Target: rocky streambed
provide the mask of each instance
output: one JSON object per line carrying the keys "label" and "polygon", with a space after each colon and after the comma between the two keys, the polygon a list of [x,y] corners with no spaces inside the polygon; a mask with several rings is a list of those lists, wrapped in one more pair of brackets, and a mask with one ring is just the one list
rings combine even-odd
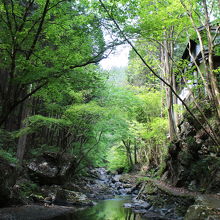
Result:
{"label": "rocky streambed", "polygon": [[124,174],[122,175],[117,173],[113,174],[107,171],[103,168],[94,168],[89,171],[86,177],[81,177],[81,179],[73,182],[69,182],[63,186],[54,184],[50,185],[44,185],[40,186],[40,191],[36,194],[30,195],[27,201],[27,205],[6,208],[0,209],[0,219],[7,220],[39,220],[44,219],[50,220],[54,219],[59,220],[71,219],[90,220],[103,220],[107,219],[111,220],[122,219],[128,219],[132,217],[134,219],[159,219],[168,220],[181,219],[183,218],[176,215],[174,206],[158,208],[144,198],[141,192],[143,189],[141,180],[139,183],[133,175]]}
{"label": "rocky streambed", "polygon": [[15,168],[4,163],[5,169],[1,176],[1,192],[2,196],[0,202],[1,207],[10,205],[10,207],[0,209],[0,219],[9,220],[53,220],[51,219],[60,220],[74,220],[78,219],[83,220],[105,220],[132,219],[139,220],[143,219],[154,220],[206,220],[210,219],[217,220],[219,216],[218,199],[213,203],[203,197],[198,200],[196,194],[182,192],[177,189],[172,192],[172,188],[166,187],[158,181],[150,181],[139,177],[135,174],[128,174],[112,173],[103,168],[90,168],[86,175],[71,178],[70,171],[74,168],[70,158],[62,158],[62,165],[56,162],[56,155],[50,154],[46,154],[26,165],[26,171],[16,179],[10,179]]}

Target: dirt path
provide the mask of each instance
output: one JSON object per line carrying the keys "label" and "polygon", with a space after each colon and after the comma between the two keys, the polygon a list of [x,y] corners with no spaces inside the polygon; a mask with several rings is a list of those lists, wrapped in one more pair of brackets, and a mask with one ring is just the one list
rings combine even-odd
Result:
{"label": "dirt path", "polygon": [[167,191],[167,192],[177,196],[190,197],[197,198],[199,196],[208,197],[218,199],[220,199],[220,195],[214,194],[204,194],[197,192],[193,192],[188,190],[184,188],[180,188],[172,186],[162,181],[158,180],[155,180],[153,179],[149,181],[151,181],[159,188],[162,190]]}
{"label": "dirt path", "polygon": [[195,199],[202,204],[209,207],[220,210],[220,195],[214,194],[204,194],[197,192],[193,192],[188,190],[184,188],[180,188],[174,187],[162,181],[158,180],[151,179],[150,181],[154,183],[158,188],[172,195],[176,196],[193,198]]}
{"label": "dirt path", "polygon": [[[150,178],[145,181],[151,182],[155,185],[161,190],[171,195],[181,197],[186,197],[194,199],[201,202],[203,204],[212,208],[220,210],[220,195],[216,194],[203,194],[199,192],[196,192],[190,191],[184,188],[175,187],[163,181],[154,179],[152,178]],[[144,176],[138,175],[136,175],[136,180],[137,178],[141,179],[145,177]]]}

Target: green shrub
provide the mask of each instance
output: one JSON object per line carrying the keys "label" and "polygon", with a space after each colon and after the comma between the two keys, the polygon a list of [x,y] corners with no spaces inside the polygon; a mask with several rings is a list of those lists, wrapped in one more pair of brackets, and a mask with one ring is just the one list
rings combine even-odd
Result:
{"label": "green shrub", "polygon": [[[198,180],[201,183],[199,184],[203,184],[205,188],[207,187],[212,180],[215,174],[215,172],[220,166],[220,158],[215,157],[211,156],[208,156],[200,160],[194,164],[193,165],[191,169],[191,178]],[[202,183],[201,181],[202,179]]]}
{"label": "green shrub", "polygon": [[31,154],[34,156],[38,156],[42,154],[47,151],[50,152],[58,153],[57,152],[59,151],[59,147],[55,146],[50,146],[46,144],[41,145],[39,148],[37,148],[31,150]]}
{"label": "green shrub", "polygon": [[119,169],[123,169],[125,171],[129,171],[130,169],[130,168],[127,156],[126,157],[126,153],[123,148],[122,148],[118,146],[115,146],[111,148],[109,153],[107,159],[109,163],[108,164],[108,169],[112,171],[118,170]]}
{"label": "green shrub", "polygon": [[16,143],[15,136],[14,138],[14,133],[12,132],[7,131],[2,129],[0,129],[0,148],[7,149],[15,149]]}
{"label": "green shrub", "polygon": [[6,160],[10,163],[16,163],[14,164],[18,163],[18,161],[14,154],[12,152],[6,151],[2,149],[0,149],[0,157],[4,158]]}
{"label": "green shrub", "polygon": [[38,186],[38,185],[30,181],[26,181],[20,184],[21,189],[20,193],[22,197],[26,198],[30,196],[32,195],[30,194],[36,194],[34,193],[38,192],[39,187]]}

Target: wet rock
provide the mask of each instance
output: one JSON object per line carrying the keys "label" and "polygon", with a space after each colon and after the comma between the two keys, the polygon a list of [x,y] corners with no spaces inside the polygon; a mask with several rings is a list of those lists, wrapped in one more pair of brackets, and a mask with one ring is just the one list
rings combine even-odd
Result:
{"label": "wet rock", "polygon": [[132,188],[134,186],[131,184],[123,184],[123,188]]}
{"label": "wet rock", "polygon": [[109,174],[105,168],[93,168],[95,169],[91,169],[89,172],[89,175],[94,178],[98,180],[100,180],[107,183],[108,181],[109,183],[111,175]]}
{"label": "wet rock", "polygon": [[[68,182],[64,184],[64,188],[71,191],[79,191],[83,192],[84,188],[83,190],[83,187],[71,182]],[[94,183],[89,183],[92,184]]]}
{"label": "wet rock", "polygon": [[184,137],[188,136],[192,136],[195,135],[195,131],[194,127],[188,122],[187,121],[183,122],[179,127],[181,132],[180,135],[180,136]]}
{"label": "wet rock", "polygon": [[174,214],[174,209],[164,208],[163,208],[159,210],[160,215],[165,216],[173,216]]}
{"label": "wet rock", "polygon": [[125,203],[124,206],[126,208],[132,208],[134,210],[142,210],[144,209],[146,213],[146,209],[148,209],[152,206],[150,204],[142,200],[138,200],[134,199],[133,201],[132,199],[132,203]]}
{"label": "wet rock", "polygon": [[123,188],[122,183],[118,182],[115,183],[115,188],[119,189],[118,190],[122,188]]}
{"label": "wet rock", "polygon": [[113,194],[104,195],[106,194],[99,194],[101,195],[97,195],[93,198],[97,200],[101,200],[112,199],[114,197]]}
{"label": "wet rock", "polygon": [[43,186],[41,190],[42,190],[42,194],[44,195],[44,198],[48,198],[48,203],[50,202],[57,205],[67,205],[86,206],[92,206],[93,204],[93,203],[86,195],[82,193],[64,189],[60,186],[56,185],[51,185],[53,186]]}
{"label": "wet rock", "polygon": [[120,189],[119,192],[120,195],[126,195],[127,194],[127,190],[125,189]]}
{"label": "wet rock", "polygon": [[61,219],[66,220],[71,219],[71,217],[75,209],[71,207],[65,207],[55,206],[47,207],[36,205],[29,205],[25,206],[12,208],[4,208],[0,210],[0,219],[3,220],[48,220]]}
{"label": "wet rock", "polygon": [[213,197],[208,196],[210,195],[200,195],[202,196],[198,196],[198,197],[195,204],[189,207],[185,216],[184,220],[219,220],[220,218],[220,199]]}
{"label": "wet rock", "polygon": [[111,188],[115,188],[116,187],[114,183],[112,183],[109,185]]}
{"label": "wet rock", "polygon": [[208,219],[208,216],[211,215],[211,211],[212,211],[211,209],[203,205],[192,205],[192,207],[191,205],[187,211],[187,215],[186,213],[184,220],[204,220]]}
{"label": "wet rock", "polygon": [[118,182],[119,182],[119,181],[121,177],[121,175],[116,175],[112,177],[112,181],[113,183]]}
{"label": "wet rock", "polygon": [[69,205],[86,206],[92,206],[95,204],[90,200],[89,200],[87,196],[85,194],[78,192],[77,192],[66,190],[61,189],[56,192],[56,194],[55,198],[54,203],[58,205]]}
{"label": "wet rock", "polygon": [[136,200],[136,199],[132,201],[134,204],[134,208],[143,208],[147,209],[150,208],[151,205],[147,202],[142,200]]}
{"label": "wet rock", "polygon": [[141,214],[145,214],[146,212],[146,210],[144,209],[133,209],[133,212],[136,213]]}
{"label": "wet rock", "polygon": [[122,206],[125,208],[132,208],[132,204],[130,203],[126,203]]}
{"label": "wet rock", "polygon": [[32,160],[27,166],[29,170],[30,176],[35,182],[37,182],[42,185],[60,184],[65,183],[71,173],[73,172],[74,168],[75,158],[66,154],[60,155],[53,153],[45,152],[44,154]]}
{"label": "wet rock", "polygon": [[143,215],[146,219],[151,220],[182,220],[182,218],[178,218],[174,217],[176,218],[165,217],[160,215],[160,214],[152,212],[148,212]]}
{"label": "wet rock", "polygon": [[41,192],[43,197],[45,198],[49,197],[47,198],[53,198],[53,200],[55,199],[57,192],[58,191],[62,190],[62,187],[57,185],[47,186],[49,185],[45,185],[41,187]]}

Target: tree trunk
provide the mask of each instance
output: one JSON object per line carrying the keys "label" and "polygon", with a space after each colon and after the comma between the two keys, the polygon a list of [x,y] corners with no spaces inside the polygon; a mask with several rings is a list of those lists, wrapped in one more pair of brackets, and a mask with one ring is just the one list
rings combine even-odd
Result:
{"label": "tree trunk", "polygon": [[[20,163],[22,164],[23,159],[26,148],[27,136],[27,134],[23,134],[25,135],[20,136],[18,141],[17,148],[17,152],[16,156]],[[30,112],[30,107],[28,105],[30,100],[26,100],[26,102],[24,103],[22,103],[22,109],[21,120],[21,124],[20,128],[22,129],[26,127],[26,123],[25,125],[24,120],[26,119]]]}
{"label": "tree trunk", "polygon": [[218,115],[219,121],[220,119],[220,91],[218,85],[218,81],[216,75],[213,71],[214,71],[214,63],[213,59],[214,51],[214,46],[213,37],[211,32],[211,28],[209,14],[206,0],[203,0],[203,3],[205,11],[205,15],[206,23],[205,25],[207,34],[208,44],[208,59],[209,71],[208,71],[211,87],[211,88],[213,99],[215,103]]}
{"label": "tree trunk", "polygon": [[[214,51],[213,38],[211,33],[210,20],[206,0],[202,0],[203,5],[205,13],[205,27],[208,41],[208,54],[209,52],[208,59],[208,63],[206,62],[205,49],[204,45],[200,31],[197,27],[194,19],[192,15],[192,11],[190,11],[184,3],[184,1],[180,0],[188,15],[190,19],[194,29],[196,31],[199,42],[200,45],[202,58],[204,63],[205,71],[207,75],[207,81],[206,79],[208,86],[207,90],[210,100],[210,101],[214,102],[218,117],[219,121],[220,119],[220,96],[217,79],[214,73],[213,72],[214,67],[213,66],[213,55]],[[204,23],[200,20],[203,25],[204,25]]]}
{"label": "tree trunk", "polygon": [[134,163],[137,164],[137,144],[135,140],[134,147]]}
{"label": "tree trunk", "polygon": [[131,166],[132,168],[134,165],[132,158],[132,155],[130,147],[131,145],[130,141],[127,142],[127,144],[125,140],[122,140],[123,143],[126,149],[128,159]]}
{"label": "tree trunk", "polygon": [[[175,118],[173,104],[173,96],[172,92],[170,88],[167,88],[166,90],[167,104],[168,112],[169,128],[169,132],[170,140],[172,141],[176,139],[177,135]],[[173,88],[174,83],[173,76],[171,69],[169,57],[169,50],[170,52],[169,44],[167,40],[165,40],[164,43],[164,71],[168,80],[170,85],[172,85]],[[166,36],[166,31],[165,34]],[[171,56],[171,53],[170,54]]]}

